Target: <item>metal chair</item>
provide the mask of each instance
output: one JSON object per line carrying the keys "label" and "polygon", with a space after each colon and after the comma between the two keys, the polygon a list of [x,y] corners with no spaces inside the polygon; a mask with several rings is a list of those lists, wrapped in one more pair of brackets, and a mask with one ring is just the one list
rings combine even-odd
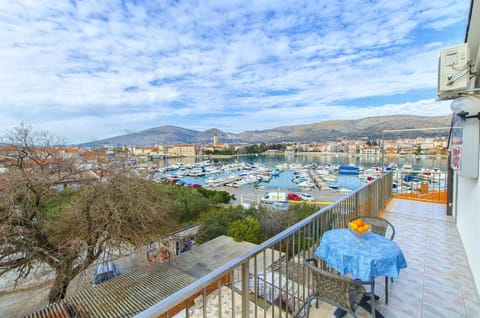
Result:
{"label": "metal chair", "polygon": [[[384,236],[392,240],[394,239],[395,235],[395,227],[389,221],[384,218],[376,216],[368,216],[364,215],[362,216],[357,216],[350,219],[349,222],[356,220],[361,218],[366,223],[370,225],[372,232],[382,236]],[[388,304],[388,277],[385,277],[385,303]],[[393,278],[390,278],[392,283],[393,283]],[[348,223],[347,226],[348,228]]]}
{"label": "metal chair", "polygon": [[358,281],[323,270],[318,267],[316,259],[311,258],[305,260],[304,264],[311,272],[313,279],[313,293],[307,300],[306,304],[307,308],[306,317],[309,316],[311,301],[315,299],[317,300],[316,306],[318,307],[318,299],[337,307],[350,313],[356,318],[355,310],[361,302],[366,293],[364,286]]}

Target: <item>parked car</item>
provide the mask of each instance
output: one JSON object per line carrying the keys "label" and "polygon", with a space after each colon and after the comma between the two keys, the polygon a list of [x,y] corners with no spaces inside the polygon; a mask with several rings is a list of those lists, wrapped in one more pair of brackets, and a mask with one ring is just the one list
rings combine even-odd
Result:
{"label": "parked car", "polygon": [[96,285],[109,280],[114,277],[118,276],[120,273],[117,266],[114,262],[106,262],[108,263],[103,263],[98,265],[95,272],[93,279],[93,284]]}
{"label": "parked car", "polygon": [[266,192],[262,198],[260,199],[262,203],[266,203],[283,202],[287,202],[288,198],[287,193],[283,192]]}
{"label": "parked car", "polygon": [[300,201],[302,200],[300,196],[295,193],[288,193],[288,200],[296,201]]}
{"label": "parked car", "polygon": [[307,193],[300,193],[299,198],[300,196],[301,200],[308,201],[313,201],[314,199],[312,195]]}

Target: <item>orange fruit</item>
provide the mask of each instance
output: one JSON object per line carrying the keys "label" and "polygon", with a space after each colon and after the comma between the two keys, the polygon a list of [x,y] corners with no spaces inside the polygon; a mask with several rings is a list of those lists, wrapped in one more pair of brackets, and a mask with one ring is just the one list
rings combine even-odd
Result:
{"label": "orange fruit", "polygon": [[364,226],[365,223],[364,223],[363,219],[357,219],[356,222],[357,225],[360,226]]}

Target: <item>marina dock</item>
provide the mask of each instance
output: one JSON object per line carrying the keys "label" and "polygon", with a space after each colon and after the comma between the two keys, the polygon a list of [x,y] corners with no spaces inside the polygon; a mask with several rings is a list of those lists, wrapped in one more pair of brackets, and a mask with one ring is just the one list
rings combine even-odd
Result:
{"label": "marina dock", "polygon": [[321,190],[324,189],[328,189],[329,187],[319,175],[317,175],[313,169],[310,169],[308,170],[310,177],[317,187],[317,188]]}

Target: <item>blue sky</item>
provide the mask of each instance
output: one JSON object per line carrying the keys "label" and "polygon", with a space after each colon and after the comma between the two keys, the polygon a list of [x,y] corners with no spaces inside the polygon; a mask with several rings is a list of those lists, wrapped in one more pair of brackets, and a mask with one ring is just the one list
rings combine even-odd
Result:
{"label": "blue sky", "polygon": [[24,123],[38,130],[47,130],[73,143],[96,140],[163,125],[173,125],[201,131],[212,128],[234,133],[257,129],[267,129],[285,125],[307,124],[332,119],[353,119],[389,114],[450,115],[449,101],[436,101],[437,67],[439,53],[441,48],[463,43],[470,0],[422,0],[368,1],[364,0],[278,1],[164,1],[144,0],[133,1],[15,0],[0,2],[0,133]]}

